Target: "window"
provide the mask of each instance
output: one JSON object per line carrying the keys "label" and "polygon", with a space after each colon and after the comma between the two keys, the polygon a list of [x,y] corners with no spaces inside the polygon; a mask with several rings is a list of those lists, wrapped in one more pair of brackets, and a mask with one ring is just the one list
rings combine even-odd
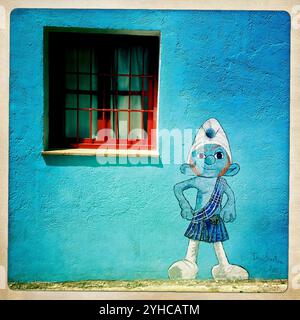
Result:
{"label": "window", "polygon": [[66,32],[48,32],[48,47],[49,99],[49,148],[97,148],[120,149],[156,149],[157,100],[159,37],[151,35],[132,35]]}

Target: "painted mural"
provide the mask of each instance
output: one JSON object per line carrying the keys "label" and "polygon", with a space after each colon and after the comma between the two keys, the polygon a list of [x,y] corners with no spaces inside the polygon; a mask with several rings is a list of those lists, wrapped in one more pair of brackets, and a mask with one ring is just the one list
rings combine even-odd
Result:
{"label": "painted mural", "polygon": [[[182,279],[187,281],[240,280],[286,281],[288,273],[289,155],[290,51],[290,17],[286,12],[241,11],[145,10],[81,10],[15,9],[10,16],[10,24],[9,181],[9,225],[8,280],[13,283],[84,281],[162,281],[165,287]],[[49,134],[47,101],[49,97],[47,77],[45,30],[47,29],[80,29],[80,40],[85,43],[85,33],[129,30],[128,36],[137,31],[157,37],[153,50],[158,53],[157,78],[157,107],[154,121],[149,110],[142,110],[143,83],[125,78],[121,102],[127,101],[128,91],[137,95],[131,99],[134,114],[149,112],[148,122],[155,123],[157,136],[155,155],[132,157],[107,157],[88,156],[59,154],[51,155],[43,153]],[[71,67],[78,65],[78,71],[61,69],[73,79],[82,79],[82,88],[71,87],[73,115],[97,94],[92,90],[93,80],[100,71],[91,62],[89,70],[81,71],[87,61],[95,61],[91,58],[79,63],[76,59]],[[126,136],[129,126],[140,126],[142,116],[127,117],[126,110],[120,109],[127,125],[121,135]],[[120,60],[131,61],[131,55],[124,51]],[[132,61],[144,61],[138,49]],[[88,95],[89,99],[74,100],[76,95]],[[98,118],[90,122],[92,129],[101,122]],[[82,112],[82,119],[89,119],[87,110]],[[136,73],[144,75],[144,71],[136,66]],[[136,90],[127,89],[130,83],[135,84]],[[60,50],[56,50],[54,55],[60,57]],[[107,86],[109,95],[114,87]],[[93,84],[98,88],[101,79]],[[82,131],[85,138],[88,126]],[[84,56],[79,50],[78,57]]]}
{"label": "painted mural", "polygon": [[[219,122],[215,119],[211,118],[204,123],[199,130],[196,136],[187,158],[187,163],[182,165],[180,169],[183,174],[193,174],[195,177],[177,184],[174,187],[174,192],[181,209],[181,217],[191,221],[184,235],[189,239],[187,254],[185,259],[175,262],[169,269],[169,277],[172,279],[195,279],[198,272],[197,261],[199,242],[203,241],[213,244],[219,264],[213,267],[212,272],[214,280],[243,280],[248,279],[248,274],[246,270],[239,266],[230,264],[227,258],[223,247],[222,242],[228,240],[229,236],[224,222],[228,223],[234,221],[236,217],[235,196],[233,191],[228,184],[224,176],[234,176],[239,172],[240,167],[237,163],[233,163],[229,142],[225,133]],[[197,188],[196,208],[192,208],[190,204],[182,192],[190,188]],[[222,204],[224,193],[227,198],[226,202]]]}

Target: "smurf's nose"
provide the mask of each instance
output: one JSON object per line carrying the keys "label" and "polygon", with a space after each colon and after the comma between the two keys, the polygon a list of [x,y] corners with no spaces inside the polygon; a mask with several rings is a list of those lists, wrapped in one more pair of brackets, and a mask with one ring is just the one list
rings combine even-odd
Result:
{"label": "smurf's nose", "polygon": [[205,164],[210,165],[214,164],[216,160],[215,157],[211,155],[212,156],[207,156],[205,159]]}

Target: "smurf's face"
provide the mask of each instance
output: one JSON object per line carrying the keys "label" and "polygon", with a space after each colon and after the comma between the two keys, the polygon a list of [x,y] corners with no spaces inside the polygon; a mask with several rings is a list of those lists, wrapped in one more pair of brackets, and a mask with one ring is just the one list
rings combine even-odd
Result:
{"label": "smurf's face", "polygon": [[196,175],[204,177],[211,178],[221,176],[226,172],[230,165],[230,160],[224,148],[219,145],[215,144],[207,144],[197,149],[192,152],[192,168]]}
{"label": "smurf's face", "polygon": [[197,133],[192,146],[192,151],[188,156],[188,163],[181,164],[180,169],[181,173],[188,175],[195,175],[200,177],[209,178],[224,176],[234,176],[239,172],[240,166],[236,163],[232,163],[231,156],[230,157],[226,151],[227,149],[230,155],[229,143],[225,133],[219,122],[215,119],[211,118],[204,123],[200,128]]}

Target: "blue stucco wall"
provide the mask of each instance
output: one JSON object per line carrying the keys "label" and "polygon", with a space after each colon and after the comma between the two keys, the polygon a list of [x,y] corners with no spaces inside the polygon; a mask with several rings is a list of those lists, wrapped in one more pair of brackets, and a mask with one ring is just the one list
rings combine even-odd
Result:
{"label": "blue stucco wall", "polygon": [[[43,49],[43,26],[50,26],[151,30],[161,30],[161,46],[159,128],[197,129],[207,118],[216,117],[224,127],[230,140],[234,160],[240,164],[241,170],[237,176],[227,179],[237,195],[237,220],[228,226],[230,238],[224,245],[231,262],[243,265],[249,271],[251,278],[287,278],[288,235],[289,104],[289,43],[290,16],[284,12],[167,11],[117,10],[13,10],[11,17],[10,94],[9,258],[9,281],[52,281],[92,279],[155,279],[166,278],[169,265],[184,256],[188,241],[183,235],[188,223],[181,219],[178,205],[173,193],[173,185],[186,178],[179,172],[179,164],[134,166],[100,166],[93,157],[42,157],[44,128]],[[200,278],[211,278],[210,271],[216,260],[211,244],[201,244],[199,258]]]}

